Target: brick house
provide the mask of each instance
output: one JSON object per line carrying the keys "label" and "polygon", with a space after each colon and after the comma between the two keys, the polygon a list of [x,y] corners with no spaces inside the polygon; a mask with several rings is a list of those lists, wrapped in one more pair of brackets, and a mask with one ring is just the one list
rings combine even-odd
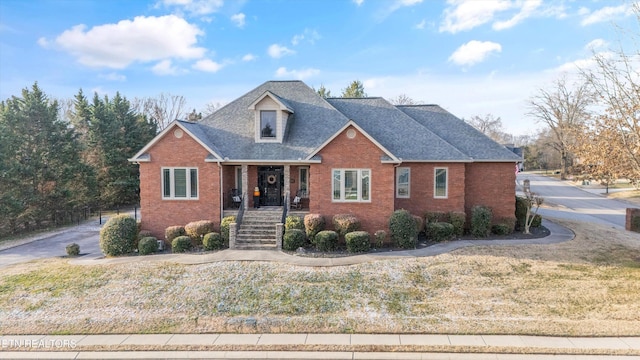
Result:
{"label": "brick house", "polygon": [[[166,227],[204,219],[219,221],[225,215],[239,215],[246,217],[259,205],[262,211],[271,210],[281,217],[283,211],[322,214],[330,224],[333,214],[350,213],[358,217],[364,230],[371,232],[388,228],[388,219],[395,209],[404,209],[421,216],[427,211],[460,211],[469,213],[474,205],[486,205],[493,209],[494,219],[515,217],[515,165],[520,158],[437,105],[394,106],[383,98],[323,98],[301,81],[268,81],[198,122],[174,121],[130,160],[140,165],[140,187],[142,227],[162,239]],[[289,209],[292,201],[300,199],[301,209]],[[256,186],[261,193],[255,204],[253,194]]]}

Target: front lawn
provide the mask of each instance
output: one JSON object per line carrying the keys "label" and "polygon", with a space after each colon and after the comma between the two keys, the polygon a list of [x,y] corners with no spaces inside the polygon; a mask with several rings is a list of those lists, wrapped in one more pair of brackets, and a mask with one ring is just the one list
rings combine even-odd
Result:
{"label": "front lawn", "polygon": [[379,261],[352,266],[325,268],[302,267],[278,263],[256,262],[224,262],[196,265],[147,262],[88,266],[72,265],[62,258],[4,267],[0,279],[0,321],[3,334],[38,333],[63,334],[67,333],[260,332],[312,332],[492,334],[515,334],[601,336],[640,335],[640,235],[591,224],[562,222],[576,231],[576,240],[554,245],[485,246],[461,249],[448,254],[425,258]]}

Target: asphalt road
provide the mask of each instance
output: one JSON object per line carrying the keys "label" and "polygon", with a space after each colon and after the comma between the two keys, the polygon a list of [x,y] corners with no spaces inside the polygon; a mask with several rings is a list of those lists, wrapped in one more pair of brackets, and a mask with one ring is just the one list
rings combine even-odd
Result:
{"label": "asphalt road", "polygon": [[[84,256],[88,255],[101,256],[102,253],[99,247],[99,233],[101,226],[98,219],[85,222],[80,225],[36,236],[37,240],[30,242],[4,250],[0,251],[0,267],[44,258],[59,257],[66,256],[66,245],[73,243],[77,243],[80,247],[80,253]],[[103,224],[107,221],[103,216]]]}
{"label": "asphalt road", "polygon": [[554,178],[529,174],[518,174],[518,182],[521,186],[526,178],[530,180],[531,191],[538,194],[544,198],[544,207],[540,207],[539,214],[545,217],[550,217],[587,222],[596,223],[609,226],[620,229],[624,229],[626,213],[626,208],[635,206],[623,201],[609,199],[601,195],[595,194],[581,189]]}

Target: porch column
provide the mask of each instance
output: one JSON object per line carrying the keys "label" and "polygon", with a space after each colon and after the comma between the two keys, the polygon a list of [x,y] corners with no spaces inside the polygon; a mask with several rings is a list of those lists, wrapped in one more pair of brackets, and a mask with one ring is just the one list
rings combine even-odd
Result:
{"label": "porch column", "polygon": [[242,164],[241,166],[241,170],[242,186],[241,193],[243,196],[246,195],[243,202],[243,206],[245,210],[248,209],[248,205],[249,201],[248,201],[251,195],[249,192],[248,185],[248,165],[246,164]]}
{"label": "porch column", "polygon": [[[290,165],[284,165],[284,190],[283,188],[284,194],[285,194],[290,191]],[[285,201],[289,201],[289,199],[285,199]],[[291,196],[291,194],[288,195]]]}

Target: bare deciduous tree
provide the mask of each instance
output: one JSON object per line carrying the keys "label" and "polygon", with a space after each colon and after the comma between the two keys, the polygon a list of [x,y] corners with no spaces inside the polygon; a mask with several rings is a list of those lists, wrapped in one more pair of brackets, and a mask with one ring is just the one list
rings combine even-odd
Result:
{"label": "bare deciduous tree", "polygon": [[395,105],[415,105],[418,103],[415,101],[407,95],[405,94],[401,94],[394,98],[392,98],[388,101]]}
{"label": "bare deciduous tree", "polygon": [[206,104],[205,103],[205,108],[202,112],[202,117],[206,117],[212,114],[224,106],[224,104],[219,102],[215,102],[215,104],[213,101]]}
{"label": "bare deciduous tree", "polygon": [[500,117],[496,117],[491,114],[486,114],[484,118],[476,115],[465,121],[481,132],[486,135],[493,140],[499,143],[505,143],[510,141],[507,141],[513,137],[504,131],[504,130],[501,118]]}
{"label": "bare deciduous tree", "polygon": [[[582,73],[593,90],[604,109],[602,114],[592,119],[577,150],[580,156],[590,165],[587,170],[595,177],[608,177],[609,181],[614,180],[618,177],[625,177],[640,186],[640,50],[636,50],[630,54],[621,49],[612,54],[611,52],[594,54],[595,68],[590,70],[582,70]],[[635,4],[633,8],[640,25],[640,4]]]}
{"label": "bare deciduous tree", "polygon": [[167,93],[160,93],[157,97],[143,98],[142,99],[136,98],[132,101],[132,109],[137,113],[142,114],[155,123],[156,123],[158,131],[161,131],[173,121],[177,119],[181,119],[184,115],[184,110],[186,103],[186,99],[181,95],[174,95]]}
{"label": "bare deciduous tree", "polygon": [[539,122],[547,126],[551,131],[552,136],[547,144],[560,154],[561,179],[566,179],[571,147],[575,144],[576,135],[583,131],[583,126],[589,115],[588,107],[594,102],[593,94],[587,83],[575,84],[573,90],[567,86],[565,77],[561,77],[553,85],[552,90],[539,89],[538,94],[529,99],[529,110],[528,115],[534,118]]}

